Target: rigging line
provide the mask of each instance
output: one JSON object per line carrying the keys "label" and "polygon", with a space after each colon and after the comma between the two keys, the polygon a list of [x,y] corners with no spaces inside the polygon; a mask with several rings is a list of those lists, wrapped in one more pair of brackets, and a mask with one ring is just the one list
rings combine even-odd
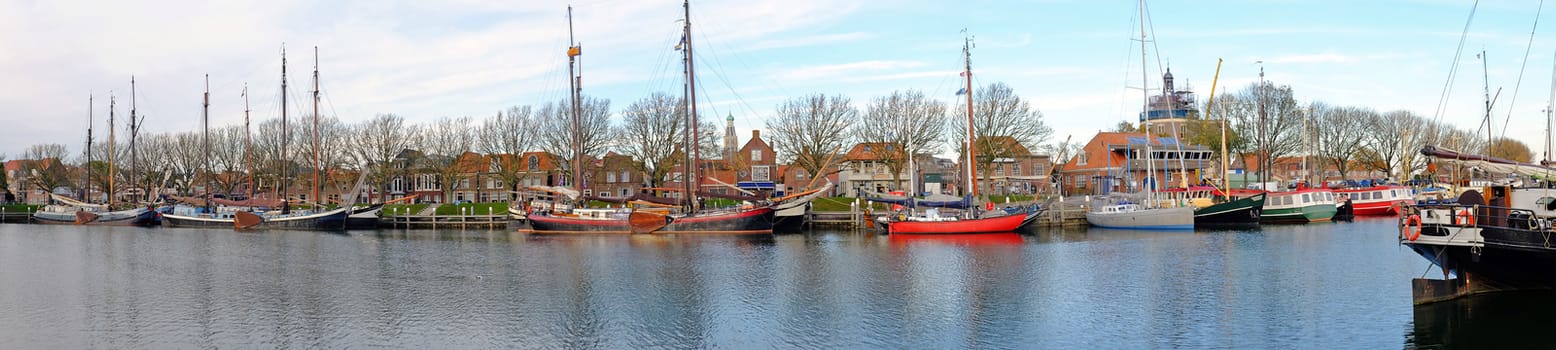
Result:
{"label": "rigging line", "polygon": [[[778,83],[778,79],[758,79],[759,83],[777,92],[781,96],[796,96],[790,92],[789,89]],[[720,32],[729,32],[720,26],[720,23],[716,21],[708,22],[701,22],[700,9],[693,12],[693,16],[698,18],[700,23],[710,23],[714,30]],[[756,71],[750,63],[743,58],[743,56],[735,55],[735,61],[748,71]],[[714,45],[723,45],[720,43],[714,43]]]}
{"label": "rigging line", "polygon": [[[724,73],[724,68],[721,61],[719,61],[717,55],[712,55],[709,60],[703,61],[713,63],[711,69],[717,77],[721,80],[734,96],[739,105],[745,107],[753,116],[758,114],[754,108],[735,90]],[[709,50],[713,52],[709,54],[716,54],[719,50],[718,46],[721,44],[712,40],[706,40],[706,42],[711,43]],[[710,37],[698,26],[696,32],[705,38]],[[703,57],[698,53],[702,50],[694,51],[694,55],[698,57]]]}
{"label": "rigging line", "polygon": [[1121,118],[1121,121],[1128,122],[1131,120],[1126,113],[1126,108],[1133,105],[1132,98],[1128,87],[1130,83],[1130,72],[1132,72],[1132,54],[1135,46],[1134,43],[1135,20],[1137,15],[1135,11],[1131,11],[1131,16],[1126,31],[1127,35],[1130,39],[1125,43],[1126,49],[1126,53],[1123,57],[1123,65],[1124,67],[1121,86],[1126,87],[1119,91],[1119,102],[1115,107],[1113,114]]}
{"label": "rigging line", "polygon": [[[732,85],[729,81],[727,76],[715,69],[715,76],[719,78],[719,79],[734,97],[739,106],[744,106],[748,111],[752,113],[751,115],[757,115],[755,109],[751,107],[749,103],[744,98]],[[703,91],[709,96],[713,96],[711,92]],[[694,55],[701,56],[695,52]],[[731,110],[736,109],[731,106]],[[703,84],[699,84],[700,87]]]}
{"label": "rigging line", "polygon": [[[1507,114],[1504,119],[1504,127],[1500,137],[1505,138],[1508,124],[1513,113],[1515,104],[1527,64],[1529,55],[1532,49],[1532,43],[1537,29],[1541,11],[1543,10],[1543,0],[1539,3],[1526,48],[1525,54],[1521,64],[1520,72],[1515,83],[1515,88],[1508,104],[1508,109]],[[1490,150],[1488,144],[1488,155]]]}
{"label": "rigging line", "polygon": [[1456,75],[1462,55],[1464,45],[1467,39],[1467,35],[1478,7],[1479,0],[1476,0],[1465,23],[1452,63],[1450,66],[1450,72],[1444,84],[1443,90],[1440,95],[1437,108],[1434,111],[1434,122],[1440,122],[1444,116],[1448,98],[1451,94],[1453,82],[1456,80]]}

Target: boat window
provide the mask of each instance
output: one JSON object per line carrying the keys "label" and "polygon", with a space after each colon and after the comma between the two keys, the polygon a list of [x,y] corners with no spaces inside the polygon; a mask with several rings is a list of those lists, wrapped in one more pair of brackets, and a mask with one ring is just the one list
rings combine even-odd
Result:
{"label": "boat window", "polygon": [[1309,194],[1303,194],[1302,197],[1302,203],[1310,203],[1311,201]]}
{"label": "boat window", "polygon": [[1294,196],[1284,196],[1282,200],[1282,204],[1285,205],[1292,205]]}
{"label": "boat window", "polygon": [[1385,198],[1380,190],[1375,192],[1373,192],[1373,197],[1379,199]]}

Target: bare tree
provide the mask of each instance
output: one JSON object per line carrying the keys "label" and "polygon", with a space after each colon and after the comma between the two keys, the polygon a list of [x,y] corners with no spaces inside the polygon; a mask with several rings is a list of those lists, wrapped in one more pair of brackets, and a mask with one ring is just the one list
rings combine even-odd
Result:
{"label": "bare tree", "polygon": [[[1360,149],[1366,145],[1366,133],[1370,130],[1366,122],[1377,118],[1377,113],[1369,109],[1354,107],[1332,107],[1320,102],[1311,103],[1310,112],[1315,154],[1322,162],[1332,164],[1339,173],[1342,179],[1346,178],[1353,160]],[[1323,165],[1317,168],[1324,169]]]}
{"label": "bare tree", "polygon": [[[576,144],[582,151],[583,156],[592,157],[600,155],[608,149],[608,139],[610,132],[610,100],[585,96],[581,99],[579,125],[574,125],[570,111],[571,105],[565,100],[543,106],[537,116],[542,126],[540,136],[541,148],[551,156],[563,174],[570,174],[573,166],[573,148]],[[580,183],[574,180],[572,185],[576,186]],[[582,176],[587,176],[588,172],[584,171]]]}
{"label": "bare tree", "polygon": [[823,170],[831,157],[851,142],[850,126],[858,119],[859,111],[851,106],[850,99],[842,95],[827,96],[820,93],[791,99],[777,106],[777,114],[765,122],[770,131],[772,144],[781,161],[804,169],[807,173],[817,177],[824,176]]}
{"label": "bare tree", "polygon": [[532,150],[538,141],[539,123],[530,106],[512,106],[504,112],[499,112],[495,118],[484,121],[478,132],[478,142],[481,152],[496,158],[492,163],[493,170],[508,189],[516,190],[523,180],[525,162],[520,159],[523,153]]}
{"label": "bare tree", "polygon": [[373,118],[351,126],[349,132],[352,136],[354,146],[347,155],[353,163],[364,164],[368,167],[364,171],[369,174],[369,179],[378,191],[382,201],[387,199],[389,181],[398,176],[405,176],[405,170],[395,165],[396,156],[417,145],[422,134],[417,125],[406,123],[403,117],[395,114],[378,114]]}
{"label": "bare tree", "polygon": [[683,154],[680,150],[686,132],[683,117],[686,110],[683,99],[657,92],[628,106],[622,113],[623,121],[617,127],[615,132],[616,148],[634,159],[634,168],[647,175],[650,187],[657,187],[662,184],[672,168],[682,164]]}
{"label": "bare tree", "polygon": [[[975,136],[973,145],[976,165],[980,168],[991,169],[995,160],[1001,158],[1009,158],[1026,155],[1019,153],[1024,147],[1028,152],[1052,136],[1053,131],[1043,120],[1043,114],[1017,95],[1008,85],[1002,82],[997,82],[977,89],[974,99],[973,122]],[[950,117],[952,124],[951,137],[958,145],[953,147],[959,151],[959,159],[965,160],[967,155],[968,123],[967,117],[963,114],[958,117]],[[994,171],[983,171],[985,181],[991,180]]]}
{"label": "bare tree", "polygon": [[861,142],[889,144],[887,149],[874,152],[893,177],[894,187],[903,188],[901,175],[909,163],[911,156],[939,153],[943,146],[947,115],[944,103],[927,98],[922,92],[915,90],[898,90],[887,96],[876,98],[870,103],[866,112],[857,127],[853,128],[857,139]]}
{"label": "bare tree", "polygon": [[30,187],[46,192],[52,192],[57,188],[69,184],[70,172],[63,160],[70,155],[66,145],[51,143],[31,145],[24,152],[22,157],[28,161],[23,162],[21,169]]}
{"label": "bare tree", "polygon": [[[0,171],[0,194],[9,195],[14,195],[10,191],[9,181],[10,181],[9,177],[6,171]],[[4,165],[7,161],[7,157],[4,153],[0,153],[0,165]],[[0,198],[1,201],[5,198]]]}
{"label": "bare tree", "polygon": [[1265,81],[1262,85],[1256,82],[1238,92],[1225,95],[1216,103],[1226,108],[1225,113],[1236,133],[1248,139],[1248,144],[1237,152],[1242,158],[1259,157],[1272,163],[1278,159],[1296,154],[1302,149],[1302,122],[1300,109],[1289,86],[1277,86],[1272,82]]}
{"label": "bare tree", "polygon": [[[317,124],[318,142],[312,142],[313,121],[305,117],[301,122],[299,136],[305,139],[301,141],[299,164],[306,164],[310,172],[315,166],[319,168],[321,190],[332,188],[343,194],[346,190],[344,187],[355,183],[355,178],[337,178],[339,173],[330,171],[334,169],[359,169],[361,164],[354,161],[348,153],[348,148],[356,144],[348,141],[349,128],[336,117],[320,117]],[[312,174],[301,174],[309,183],[313,183]],[[324,203],[323,198],[309,198],[318,203]],[[314,157],[316,147],[318,159],[315,165]]]}
{"label": "bare tree", "polygon": [[474,142],[474,135],[470,117],[444,117],[426,125],[423,129],[424,137],[419,149],[426,154],[422,159],[425,168],[437,174],[437,181],[445,199],[453,199],[452,192],[462,189],[457,186],[461,183],[457,178],[461,173],[461,158],[472,149]]}

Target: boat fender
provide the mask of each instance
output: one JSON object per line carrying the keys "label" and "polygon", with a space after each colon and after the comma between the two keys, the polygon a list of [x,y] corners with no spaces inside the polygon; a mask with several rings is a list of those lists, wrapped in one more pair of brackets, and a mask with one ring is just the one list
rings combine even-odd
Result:
{"label": "boat fender", "polygon": [[1475,218],[1474,214],[1471,210],[1467,209],[1462,209],[1456,212],[1455,218],[1455,222],[1459,225],[1467,227],[1475,226]]}
{"label": "boat fender", "polygon": [[1404,231],[1404,238],[1410,241],[1415,241],[1420,237],[1422,221],[1420,215],[1411,215],[1405,220]]}

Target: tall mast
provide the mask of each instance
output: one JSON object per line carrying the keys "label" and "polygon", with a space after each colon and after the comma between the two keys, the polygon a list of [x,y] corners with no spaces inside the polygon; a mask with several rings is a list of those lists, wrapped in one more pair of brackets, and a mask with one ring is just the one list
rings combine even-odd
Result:
{"label": "tall mast", "polygon": [[970,65],[970,49],[973,45],[971,36],[964,36],[964,74],[966,84],[967,114],[968,121],[967,126],[967,132],[968,138],[966,148],[966,156],[968,185],[968,193],[974,202],[978,202],[975,154],[975,144],[976,136],[974,126],[973,95],[972,76]]}
{"label": "tall mast", "polygon": [[116,177],[115,170],[116,147],[115,134],[115,110],[116,98],[111,91],[110,96],[109,135],[108,163],[109,167],[108,174],[107,203],[110,208],[113,204],[115,191],[115,181]]}
{"label": "tall mast", "polygon": [[[281,79],[281,97],[282,145],[278,150],[278,164],[281,168],[277,172],[277,180],[276,185],[279,199],[286,203],[286,195],[287,191],[286,180],[286,176],[289,172],[287,169],[287,148],[289,144],[287,112],[287,98],[286,61],[285,48],[283,44],[282,50]],[[284,209],[288,206],[283,204]]]}
{"label": "tall mast", "polygon": [[[139,125],[137,116],[135,86],[135,79],[132,74],[132,97],[131,101],[130,128],[131,173],[130,178],[133,186],[140,187],[141,183],[139,178],[140,174],[138,173],[137,142],[138,131]],[[139,201],[139,195],[135,198]],[[144,187],[140,190],[144,191]]]}
{"label": "tall mast", "polygon": [[693,211],[699,210],[701,206],[695,192],[700,185],[700,152],[699,148],[700,135],[698,129],[699,120],[697,112],[695,80],[694,58],[689,10],[689,0],[683,2],[684,16],[684,50],[687,74],[687,92],[689,109],[688,120],[690,134],[689,136],[690,142],[685,145],[692,156],[692,162],[688,164],[689,174],[687,181],[690,185],[687,195],[690,200]]}
{"label": "tall mast", "polygon": [[318,133],[318,106],[320,99],[318,62],[318,49],[316,45],[315,50],[315,64],[313,77],[314,81],[313,102],[313,122],[312,137],[313,159],[313,178],[311,186],[312,191],[310,199],[318,203],[323,203],[320,194],[320,178],[319,174],[321,166]]}
{"label": "tall mast", "polygon": [[1491,118],[1492,100],[1489,91],[1489,81],[1487,71],[1487,63],[1486,54],[1483,48],[1480,58],[1483,64],[1483,91],[1485,95],[1485,120],[1487,131],[1486,155],[1491,155],[1491,149],[1493,138],[1493,123]]}
{"label": "tall mast", "polygon": [[203,95],[202,114],[202,120],[203,132],[202,136],[204,165],[206,184],[205,188],[206,206],[210,206],[211,191],[213,190],[210,157],[209,128],[209,77],[207,73],[205,76],[205,91]]}
{"label": "tall mast", "polygon": [[93,142],[92,126],[94,122],[93,109],[95,106],[95,96],[89,94],[89,121],[87,131],[87,137],[85,150],[86,160],[85,168],[86,168],[85,184],[83,187],[85,191],[81,199],[90,202],[91,192],[92,172],[91,170],[92,154],[91,150]]}
{"label": "tall mast", "polygon": [[1260,154],[1259,157],[1259,170],[1261,174],[1260,180],[1261,182],[1261,190],[1269,191],[1267,184],[1270,179],[1270,174],[1268,164],[1268,152],[1266,146],[1265,131],[1267,114],[1265,107],[1266,84],[1264,80],[1264,70],[1262,66],[1262,61],[1258,61],[1261,65],[1259,75],[1260,80],[1258,92],[1259,96],[1258,103],[1259,111],[1258,145]]}
{"label": "tall mast", "polygon": [[[1140,40],[1142,51],[1142,103],[1144,116],[1143,121],[1143,126],[1145,133],[1145,140],[1147,173],[1146,178],[1150,184],[1146,188],[1148,194],[1154,192],[1154,187],[1159,184],[1155,177],[1154,163],[1151,159],[1154,154],[1152,150],[1152,138],[1150,125],[1149,106],[1149,95],[1146,53],[1146,43],[1147,37],[1145,26],[1145,4],[1144,0],[1140,0],[1139,3],[1141,36]],[[1154,200],[1147,200],[1147,207],[1154,207]]]}
{"label": "tall mast", "polygon": [[[1223,112],[1223,118],[1221,118],[1221,138],[1220,136],[1221,149],[1222,189],[1225,197],[1229,198],[1230,194],[1229,179],[1230,173],[1227,146],[1227,123],[1226,116]],[[1222,64],[1222,59],[1218,58],[1217,68],[1214,76],[1209,99],[1207,100],[1205,112],[1207,119],[1211,112],[1219,77],[1219,71]]]}
{"label": "tall mast", "polygon": [[569,60],[569,110],[572,122],[570,130],[572,145],[572,159],[570,184],[576,189],[582,191],[583,187],[581,175],[582,157],[582,148],[581,144],[582,128],[581,111],[579,106],[581,91],[581,78],[575,69],[578,59],[581,54],[581,48],[576,42],[573,34],[572,17],[572,7],[568,6],[569,40],[570,46],[567,53]]}
{"label": "tall mast", "polygon": [[242,94],[245,103],[244,108],[245,144],[245,175],[247,179],[247,193],[246,200],[253,198],[254,185],[253,184],[252,163],[250,151],[251,150],[250,129],[250,112],[249,103],[246,82]]}

